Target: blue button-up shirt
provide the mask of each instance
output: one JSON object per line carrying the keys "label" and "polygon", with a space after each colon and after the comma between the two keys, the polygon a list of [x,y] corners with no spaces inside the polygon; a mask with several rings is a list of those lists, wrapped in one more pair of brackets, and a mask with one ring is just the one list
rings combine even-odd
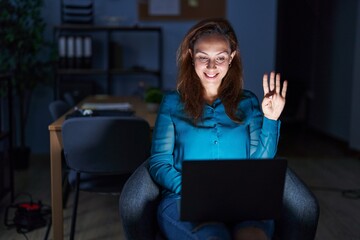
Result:
{"label": "blue button-up shirt", "polygon": [[184,106],[180,99],[180,95],[176,92],[172,92],[164,96],[163,100],[161,104],[153,133],[151,155],[149,163],[149,171],[154,180],[164,188],[163,194],[176,196],[180,194],[181,190],[181,168],[183,160],[235,159],[258,158],[273,158],[276,154],[279,135],[280,121],[276,121],[265,118],[260,109],[258,100],[254,94],[249,91],[244,90],[243,94],[243,98],[238,105],[238,109],[241,113],[242,123],[237,123],[231,120],[225,112],[225,108],[220,99],[216,99],[212,105],[205,105],[202,119],[195,126],[192,119],[188,117],[184,111]]}

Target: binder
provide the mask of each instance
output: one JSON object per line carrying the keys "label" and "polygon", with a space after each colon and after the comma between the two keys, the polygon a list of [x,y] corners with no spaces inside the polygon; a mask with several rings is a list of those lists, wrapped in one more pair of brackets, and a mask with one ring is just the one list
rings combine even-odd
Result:
{"label": "binder", "polygon": [[82,68],[84,67],[83,60],[83,37],[81,36],[76,36],[75,39],[75,67],[78,68]]}
{"label": "binder", "polygon": [[67,67],[67,63],[66,58],[67,58],[66,49],[66,36],[59,36],[58,41],[58,54],[59,58],[58,61],[58,67],[61,68],[65,68]]}
{"label": "binder", "polygon": [[74,36],[67,36],[67,52],[66,50],[67,56],[67,68],[75,68],[75,40]]}
{"label": "binder", "polygon": [[92,66],[92,37],[90,36],[84,36],[83,39],[83,49],[84,51],[83,58],[84,56],[83,60],[84,68],[91,68]]}

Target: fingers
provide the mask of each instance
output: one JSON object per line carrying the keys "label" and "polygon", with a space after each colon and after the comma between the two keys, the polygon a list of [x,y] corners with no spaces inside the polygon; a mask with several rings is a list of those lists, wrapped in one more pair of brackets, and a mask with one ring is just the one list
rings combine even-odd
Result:
{"label": "fingers", "polygon": [[288,83],[288,82],[286,79],[283,83],[282,93],[281,94],[284,99],[286,96],[287,89]]}
{"label": "fingers", "polygon": [[279,94],[280,94],[280,74],[276,74],[276,93]]}
{"label": "fingers", "polygon": [[268,80],[268,76],[269,75],[265,74],[263,76],[263,86],[264,96],[266,96],[269,92]]}
{"label": "fingers", "polygon": [[273,91],[275,88],[275,84],[274,77],[275,79],[275,74],[276,73],[272,72],[270,74],[270,91]]}
{"label": "fingers", "polygon": [[[283,83],[282,91],[281,88],[281,82],[280,80],[281,78],[279,73],[275,74],[275,73],[273,70],[270,74],[270,78],[268,80],[268,74],[265,73],[263,76],[263,84],[264,96],[269,96],[274,94],[275,93],[279,94],[280,95],[285,98],[287,90],[288,83],[286,79]],[[281,95],[280,93],[281,91]]]}
{"label": "fingers", "polygon": [[[276,73],[272,72],[270,74],[270,79],[268,82],[268,75],[265,73],[263,76],[263,83],[264,95],[266,95],[274,91],[275,87],[275,74]],[[276,85],[280,85],[278,83],[280,80],[280,75],[278,74],[276,74]],[[276,91],[278,94],[280,91],[280,89],[277,89],[278,86],[276,86]],[[270,87],[269,89],[269,85],[270,83]]]}

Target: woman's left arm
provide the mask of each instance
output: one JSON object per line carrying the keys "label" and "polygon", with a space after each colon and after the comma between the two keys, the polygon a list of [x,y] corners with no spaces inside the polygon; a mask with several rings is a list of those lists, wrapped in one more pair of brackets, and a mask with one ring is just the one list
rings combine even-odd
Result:
{"label": "woman's left arm", "polygon": [[273,72],[270,75],[270,84],[268,84],[268,75],[264,74],[263,80],[264,98],[262,102],[262,114],[259,107],[257,99],[253,99],[252,103],[253,107],[253,117],[249,125],[250,137],[250,158],[272,158],[276,155],[280,131],[280,121],[278,120],[285,105],[285,99],[287,87],[287,81],[285,81],[281,92],[280,94],[280,75]]}

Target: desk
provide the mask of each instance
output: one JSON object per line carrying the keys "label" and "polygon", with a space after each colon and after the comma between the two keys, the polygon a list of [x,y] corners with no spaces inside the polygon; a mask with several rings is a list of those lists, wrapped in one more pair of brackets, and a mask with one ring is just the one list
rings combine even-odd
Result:
{"label": "desk", "polygon": [[[62,167],[61,165],[62,161],[61,156],[62,146],[62,135],[61,130],[66,114],[70,113],[73,109],[68,112],[52,123],[48,126],[50,137],[50,160],[51,182],[51,193],[52,215],[53,237],[54,240],[59,240],[64,238],[63,225],[63,214],[62,191],[63,193],[62,184]],[[135,115],[143,118],[148,121],[151,129],[154,127],[157,114],[155,113],[150,113],[147,111],[145,102],[136,97],[105,96],[103,95],[94,95],[96,96],[91,96],[85,99],[77,105],[80,108],[83,103],[113,103],[126,102],[130,103],[135,111]]]}

